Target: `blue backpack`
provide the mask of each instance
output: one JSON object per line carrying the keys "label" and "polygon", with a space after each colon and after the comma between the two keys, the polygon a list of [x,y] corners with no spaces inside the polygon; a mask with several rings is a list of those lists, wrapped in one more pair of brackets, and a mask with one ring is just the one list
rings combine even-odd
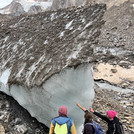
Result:
{"label": "blue backpack", "polygon": [[104,134],[104,133],[99,124],[93,120],[92,119],[92,123],[87,123],[84,125],[92,125],[95,131],[95,134]]}

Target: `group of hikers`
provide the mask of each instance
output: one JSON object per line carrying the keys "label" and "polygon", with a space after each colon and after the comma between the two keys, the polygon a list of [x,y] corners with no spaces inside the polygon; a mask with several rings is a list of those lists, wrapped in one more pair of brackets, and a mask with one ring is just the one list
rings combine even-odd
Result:
{"label": "group of hikers", "polygon": [[[100,127],[98,123],[97,123],[93,120],[92,113],[97,116],[103,120],[107,122],[108,126],[108,131],[107,129],[106,134],[123,134],[123,131],[121,130],[122,125],[119,121],[119,120],[116,116],[116,112],[111,110],[107,111],[107,112],[106,116],[103,115],[93,110],[93,108],[89,108],[89,110],[88,110],[83,107],[78,103],[76,105],[82,110],[84,111],[84,120],[85,118],[84,125],[83,134],[104,134],[103,130]],[[58,111],[59,116],[54,118],[51,123],[50,127],[49,134],[76,134],[76,131],[74,123],[71,118],[67,117],[67,108],[65,106],[61,106]]]}

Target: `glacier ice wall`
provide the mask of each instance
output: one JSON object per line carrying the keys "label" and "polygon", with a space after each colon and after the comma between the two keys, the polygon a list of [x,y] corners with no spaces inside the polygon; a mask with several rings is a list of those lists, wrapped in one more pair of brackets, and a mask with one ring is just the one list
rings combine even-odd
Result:
{"label": "glacier ice wall", "polygon": [[[43,84],[42,86],[38,87],[34,87],[30,89],[20,85],[11,85],[10,90],[8,88],[4,88],[3,92],[9,94],[18,101],[20,105],[21,105],[30,112],[31,115],[36,118],[41,122],[45,124],[49,127],[52,118],[57,116],[58,114],[58,109],[61,105],[65,105],[67,107],[68,111],[68,116],[72,118],[75,124],[77,131],[77,133],[81,133],[81,130],[79,130],[81,127],[84,120],[83,115],[85,114],[76,106],[76,102],[78,102],[83,106],[87,108],[89,108],[89,106],[91,106],[94,95],[93,85],[94,85],[93,81],[92,70],[92,65],[90,64],[84,64],[82,65],[81,65],[76,68],[68,68],[63,70],[59,73],[54,75]],[[1,75],[1,84],[7,84],[5,82],[3,83],[2,78],[5,78]]]}

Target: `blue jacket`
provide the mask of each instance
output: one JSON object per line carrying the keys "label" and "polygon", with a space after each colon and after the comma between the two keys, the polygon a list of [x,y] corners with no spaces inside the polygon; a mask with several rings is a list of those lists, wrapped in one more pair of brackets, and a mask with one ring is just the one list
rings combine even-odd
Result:
{"label": "blue jacket", "polygon": [[55,118],[52,120],[52,122],[55,128],[55,126],[57,122],[60,126],[61,125],[66,123],[67,125],[68,130],[68,134],[71,134],[70,130],[71,130],[72,123],[72,119],[68,117],[64,117],[60,116]]}

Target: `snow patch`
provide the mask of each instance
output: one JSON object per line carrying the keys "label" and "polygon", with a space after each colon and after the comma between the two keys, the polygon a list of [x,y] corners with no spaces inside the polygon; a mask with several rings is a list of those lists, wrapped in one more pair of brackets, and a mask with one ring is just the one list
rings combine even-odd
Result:
{"label": "snow patch", "polygon": [[13,1],[11,0],[0,0],[0,8],[3,8],[8,5]]}
{"label": "snow patch", "polygon": [[14,53],[17,49],[17,45],[14,45],[12,49],[13,49]]}
{"label": "snow patch", "polygon": [[5,70],[1,75],[0,78],[0,82],[4,84],[5,86],[7,84],[8,80],[9,77],[11,72],[10,73],[10,69]]}
{"label": "snow patch", "polygon": [[19,20],[19,22],[14,25],[8,26],[11,28],[15,28],[19,25],[22,20],[24,20],[24,18],[23,18]]}
{"label": "snow patch", "polygon": [[84,23],[86,22],[84,17],[82,20],[83,24]]}
{"label": "snow patch", "polygon": [[28,71],[29,70],[26,75],[26,79],[28,80],[26,80],[28,85],[29,85],[31,80],[30,79],[32,73],[35,72],[36,72],[35,75],[33,78],[33,80],[35,76],[36,78],[36,76],[38,73],[38,71],[34,71],[37,69],[37,65],[42,61],[43,61],[43,60],[45,57],[45,52],[43,56],[39,58],[39,60],[30,67],[29,67]]}
{"label": "snow patch", "polygon": [[48,40],[45,40],[44,44],[48,44]]}
{"label": "snow patch", "polygon": [[64,31],[60,33],[59,37],[62,38],[64,36],[64,32],[66,31]]}
{"label": "snow patch", "polygon": [[8,80],[11,72],[10,69],[7,69],[1,73],[0,78],[0,91],[4,92],[9,95],[10,95],[10,93],[8,89],[9,89],[8,86]]}
{"label": "snow patch", "polygon": [[91,25],[92,25],[93,22],[92,21],[87,24],[86,25],[84,28],[85,29]]}
{"label": "snow patch", "polygon": [[74,59],[76,59],[78,54],[82,48],[82,44],[78,44],[77,48],[76,48],[75,52],[73,51],[71,55],[68,57],[67,61],[68,61],[73,58]]}
{"label": "snow patch", "polygon": [[50,17],[51,17],[51,21],[55,20],[54,19],[54,15],[55,17],[56,13],[52,13]]}
{"label": "snow patch", "polygon": [[21,38],[18,42],[19,45],[24,45],[25,44],[22,40]]}
{"label": "snow patch", "polygon": [[7,10],[0,10],[0,13],[3,14],[8,14],[12,13],[8,10],[10,9],[5,9]]}
{"label": "snow patch", "polygon": [[24,69],[26,64],[24,64],[16,76],[16,77],[20,77],[22,72],[23,72]]}
{"label": "snow patch", "polygon": [[73,20],[71,21],[70,22],[66,24],[65,29],[69,29],[69,28],[72,24]]}
{"label": "snow patch", "polygon": [[31,0],[20,0],[20,3],[23,7],[26,12],[28,12],[28,10],[29,10],[31,6],[41,6],[45,9],[46,9],[52,5],[52,2],[51,1],[45,2],[38,2]]}
{"label": "snow patch", "polygon": [[4,38],[4,42],[6,42],[8,40],[9,36],[8,36]]}

